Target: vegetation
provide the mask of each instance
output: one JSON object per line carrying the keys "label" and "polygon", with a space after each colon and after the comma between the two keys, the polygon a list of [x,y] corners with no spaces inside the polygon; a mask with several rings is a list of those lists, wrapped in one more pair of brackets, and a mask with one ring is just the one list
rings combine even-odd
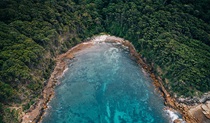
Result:
{"label": "vegetation", "polygon": [[[116,2],[110,3],[107,7],[103,8],[103,13],[106,13],[106,17],[104,18],[107,32],[130,40],[135,46],[138,51],[146,58],[149,63],[154,65],[154,72],[163,78],[165,87],[179,96],[183,95],[186,96],[192,96],[199,95],[210,90],[210,63],[209,65],[210,57],[210,27],[208,19],[207,20],[203,20],[194,16],[194,11],[196,12],[200,10],[196,10],[197,3],[200,4],[202,3],[198,1],[193,2],[195,6],[189,2],[183,2],[163,1],[155,2],[151,0],[138,0],[140,1],[128,2]],[[209,6],[210,5],[208,1],[206,1],[206,6],[208,2]],[[200,16],[204,18],[203,15]]]}
{"label": "vegetation", "polygon": [[156,0],[93,0],[20,0],[1,0],[0,3],[0,92],[0,122],[19,122],[16,109],[7,107],[18,107],[22,106],[22,110],[27,110],[39,96],[54,67],[54,57],[70,48],[89,36],[103,32],[122,37],[129,40],[133,43],[140,54],[145,58],[147,62],[153,65],[155,73],[163,78],[165,86],[171,94],[181,95],[189,97],[201,95],[203,93],[210,91],[210,11],[210,4],[209,0]]}

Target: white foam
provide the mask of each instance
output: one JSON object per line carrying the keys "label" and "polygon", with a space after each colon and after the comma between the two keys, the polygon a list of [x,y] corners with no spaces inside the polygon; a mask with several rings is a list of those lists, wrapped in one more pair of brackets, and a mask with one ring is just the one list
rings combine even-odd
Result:
{"label": "white foam", "polygon": [[101,36],[97,36],[92,39],[93,42],[101,42],[105,41],[108,36],[109,38],[109,35],[99,35]]}
{"label": "white foam", "polygon": [[182,122],[180,123],[187,123],[182,119],[181,119],[177,113],[168,109],[166,110],[165,110],[169,116],[171,120],[171,123],[174,123],[175,120],[178,119]]}
{"label": "white foam", "polygon": [[60,78],[62,78],[68,70],[70,68],[66,67],[61,76],[57,77]]}
{"label": "white foam", "polygon": [[69,68],[68,67],[66,68],[65,69],[63,72],[64,75],[68,70]]}
{"label": "white foam", "polygon": [[92,42],[84,42],[81,44],[90,44]]}
{"label": "white foam", "polygon": [[166,110],[166,111],[170,117],[172,121],[176,121],[174,120],[179,119],[179,116],[174,112],[170,110]]}

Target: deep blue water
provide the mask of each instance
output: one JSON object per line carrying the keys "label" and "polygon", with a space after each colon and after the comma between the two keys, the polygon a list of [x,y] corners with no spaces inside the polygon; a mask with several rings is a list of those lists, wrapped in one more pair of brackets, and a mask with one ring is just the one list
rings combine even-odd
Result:
{"label": "deep blue water", "polygon": [[49,104],[51,108],[48,109],[42,123],[167,123],[170,121],[163,110],[164,107],[163,100],[155,89],[150,78],[142,70],[133,59],[132,60],[127,50],[109,43],[104,43],[102,44],[97,44],[90,48],[78,52],[74,60],[70,61],[69,68],[61,80],[61,84],[55,88],[55,96]]}

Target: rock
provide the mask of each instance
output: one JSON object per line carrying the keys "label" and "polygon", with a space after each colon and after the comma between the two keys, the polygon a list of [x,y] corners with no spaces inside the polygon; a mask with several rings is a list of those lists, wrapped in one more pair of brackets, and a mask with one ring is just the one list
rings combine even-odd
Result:
{"label": "rock", "polygon": [[202,104],[201,108],[202,108],[203,111],[202,111],[205,116],[209,119],[210,119],[210,103],[209,102],[205,104]]}
{"label": "rock", "polygon": [[172,122],[174,123],[182,123],[182,121],[178,119],[177,119]]}
{"label": "rock", "polygon": [[208,101],[207,100],[206,105],[210,110],[210,101]]}
{"label": "rock", "polygon": [[208,98],[204,97],[200,99],[199,102],[204,103],[207,99]]}
{"label": "rock", "polygon": [[204,103],[209,100],[210,100],[210,93],[205,93],[200,99],[199,101],[202,103]]}
{"label": "rock", "polygon": [[180,97],[176,99],[177,101],[177,102],[186,104],[187,105],[194,106],[192,105],[197,105],[200,101],[198,97],[188,98]]}
{"label": "rock", "polygon": [[208,111],[209,110],[208,106],[207,106],[204,104],[201,106],[204,111]]}

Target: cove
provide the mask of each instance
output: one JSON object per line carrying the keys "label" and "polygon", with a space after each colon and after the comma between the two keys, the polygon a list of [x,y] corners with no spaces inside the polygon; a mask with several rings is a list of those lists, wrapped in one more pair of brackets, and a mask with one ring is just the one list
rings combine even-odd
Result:
{"label": "cove", "polygon": [[164,109],[164,102],[161,96],[155,89],[150,78],[131,56],[127,48],[118,43],[111,43],[99,42],[101,43],[96,43],[92,46],[75,53],[75,58],[69,61],[68,69],[60,80],[61,83],[55,88],[55,94],[53,98],[49,103],[49,107],[41,123],[168,123],[169,119]]}

